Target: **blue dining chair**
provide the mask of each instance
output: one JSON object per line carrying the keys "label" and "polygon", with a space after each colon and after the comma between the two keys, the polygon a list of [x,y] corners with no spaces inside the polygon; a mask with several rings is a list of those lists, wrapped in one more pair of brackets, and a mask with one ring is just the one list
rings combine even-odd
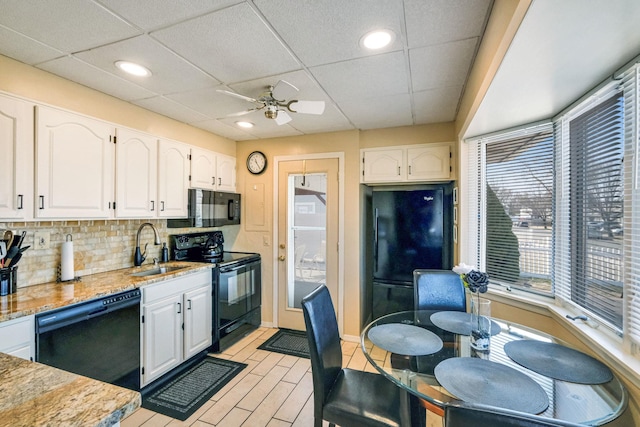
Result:
{"label": "blue dining chair", "polygon": [[342,352],[336,316],[329,292],[325,285],[321,285],[301,300],[309,346],[314,394],[314,427],[321,427],[324,420],[328,421],[330,426],[353,427],[367,426],[376,427],[391,427],[412,426],[410,398],[406,392],[381,375],[342,367]]}
{"label": "blue dining chair", "polygon": [[501,410],[501,412],[492,411],[487,408],[468,407],[458,406],[447,406],[444,410],[444,427],[467,427],[471,426],[478,427],[579,427],[579,424],[557,420],[543,420],[527,414],[506,410]]}
{"label": "blue dining chair", "polygon": [[414,306],[415,310],[466,311],[466,299],[464,285],[459,275],[450,270],[422,269],[417,269],[413,271],[414,296]]}

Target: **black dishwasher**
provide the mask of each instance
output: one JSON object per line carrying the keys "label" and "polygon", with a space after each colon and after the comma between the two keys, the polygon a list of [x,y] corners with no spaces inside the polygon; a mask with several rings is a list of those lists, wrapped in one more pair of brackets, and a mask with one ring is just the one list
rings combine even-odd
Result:
{"label": "black dishwasher", "polygon": [[36,361],[71,372],[138,391],[140,387],[140,290],[136,289],[102,298],[76,304],[36,315]]}

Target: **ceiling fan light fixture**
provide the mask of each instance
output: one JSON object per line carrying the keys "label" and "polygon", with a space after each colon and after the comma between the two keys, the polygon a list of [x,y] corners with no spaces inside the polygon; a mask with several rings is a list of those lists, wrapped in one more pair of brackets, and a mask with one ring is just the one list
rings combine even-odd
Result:
{"label": "ceiling fan light fixture", "polygon": [[278,112],[277,107],[272,105],[268,105],[266,108],[264,113],[266,118],[271,119],[276,119],[277,117]]}
{"label": "ceiling fan light fixture", "polygon": [[235,121],[236,125],[243,128],[251,128],[255,125],[253,123],[246,121]]}
{"label": "ceiling fan light fixture", "polygon": [[143,66],[132,62],[119,60],[115,62],[115,66],[121,70],[129,74],[136,76],[143,77],[147,77],[152,74],[150,70]]}
{"label": "ceiling fan light fixture", "polygon": [[373,50],[381,49],[387,46],[392,43],[395,37],[394,31],[383,29],[385,30],[375,30],[368,33],[363,36],[361,40],[361,45],[368,49]]}

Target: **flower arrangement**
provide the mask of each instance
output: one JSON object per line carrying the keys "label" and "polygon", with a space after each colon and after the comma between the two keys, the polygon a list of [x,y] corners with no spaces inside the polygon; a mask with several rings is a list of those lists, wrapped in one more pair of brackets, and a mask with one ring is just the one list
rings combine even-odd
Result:
{"label": "flower arrangement", "polygon": [[489,279],[487,273],[476,270],[474,266],[470,266],[463,263],[456,265],[452,270],[456,273],[459,274],[464,284],[464,286],[474,293],[483,293],[487,292]]}

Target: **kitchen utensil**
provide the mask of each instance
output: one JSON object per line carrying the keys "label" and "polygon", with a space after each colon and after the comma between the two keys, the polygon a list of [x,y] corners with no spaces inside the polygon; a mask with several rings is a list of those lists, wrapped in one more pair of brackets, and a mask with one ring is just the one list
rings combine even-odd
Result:
{"label": "kitchen utensil", "polygon": [[28,246],[26,246],[22,248],[18,248],[19,253],[21,254],[25,252],[25,251],[31,247],[29,244]]}
{"label": "kitchen utensil", "polygon": [[13,259],[15,257],[19,254],[19,249],[14,245],[6,251],[6,255],[5,257],[4,264],[7,268],[8,267],[10,266]]}
{"label": "kitchen utensil", "polygon": [[17,243],[15,245],[19,248],[20,248],[24,241],[27,231],[25,231],[27,230],[23,231],[18,239]]}
{"label": "kitchen utensil", "polygon": [[3,268],[4,266],[4,258],[6,257],[7,253],[6,248],[6,244],[4,241],[0,241],[0,268]]}
{"label": "kitchen utensil", "polygon": [[9,261],[8,262],[7,268],[10,268],[16,265],[20,260],[22,256],[22,253],[19,253],[16,255]]}

